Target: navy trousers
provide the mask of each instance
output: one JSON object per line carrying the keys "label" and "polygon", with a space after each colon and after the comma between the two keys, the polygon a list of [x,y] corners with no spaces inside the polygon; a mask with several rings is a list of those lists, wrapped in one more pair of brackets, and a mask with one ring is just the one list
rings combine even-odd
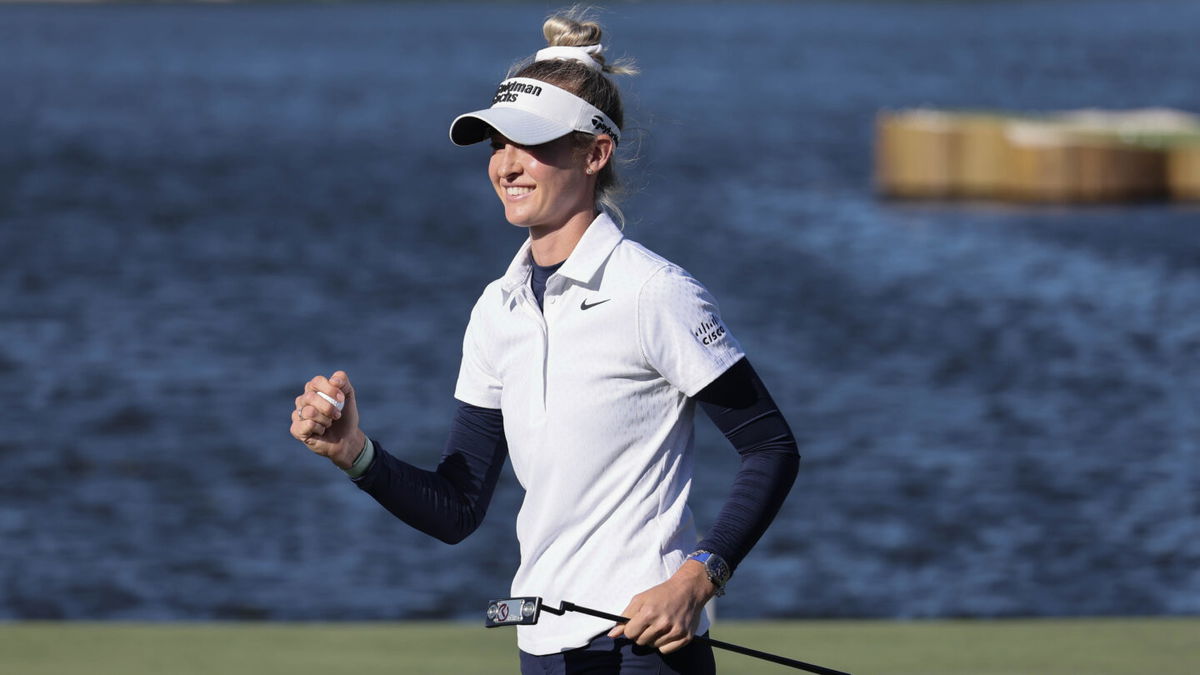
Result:
{"label": "navy trousers", "polygon": [[706,642],[694,640],[682,649],[665,655],[652,648],[639,646],[626,638],[612,639],[602,634],[583,647],[551,655],[537,656],[520,652],[521,675],[715,675],[715,663],[711,646]]}

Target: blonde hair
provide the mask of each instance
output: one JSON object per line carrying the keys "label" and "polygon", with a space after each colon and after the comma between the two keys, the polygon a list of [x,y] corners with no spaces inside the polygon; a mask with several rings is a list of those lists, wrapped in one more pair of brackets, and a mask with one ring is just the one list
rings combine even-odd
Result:
{"label": "blonde hair", "polygon": [[[543,34],[549,46],[574,46],[583,47],[601,44],[603,30],[600,24],[593,18],[591,9],[577,5],[547,18],[543,25]],[[609,65],[601,51],[592,57],[602,65],[602,72],[614,75],[635,75],[639,72],[632,59],[622,58]]]}
{"label": "blonde hair", "polygon": [[[508,77],[526,77],[543,81],[569,91],[602,111],[620,128],[625,129],[623,109],[618,88],[607,75],[636,75],[638,71],[633,61],[627,58],[619,59],[609,65],[602,51],[591,55],[603,67],[600,72],[578,61],[555,59],[520,63],[514,68]],[[543,25],[543,33],[549,46],[573,46],[582,47],[600,45],[603,31],[590,9],[577,5],[547,18]],[[617,203],[619,184],[614,165],[615,158],[609,161],[597,176],[595,200],[597,206],[610,214],[619,222],[624,223],[623,214]],[[595,137],[585,132],[573,132],[574,139],[580,148],[590,147]]]}

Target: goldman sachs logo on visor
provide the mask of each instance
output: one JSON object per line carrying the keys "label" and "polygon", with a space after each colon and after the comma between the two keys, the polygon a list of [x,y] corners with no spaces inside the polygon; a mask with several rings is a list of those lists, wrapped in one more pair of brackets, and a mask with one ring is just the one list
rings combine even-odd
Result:
{"label": "goldman sachs logo on visor", "polygon": [[500,85],[494,98],[491,104],[515,102],[519,94],[529,94],[533,96],[540,96],[542,92],[542,87],[521,82],[507,82]]}

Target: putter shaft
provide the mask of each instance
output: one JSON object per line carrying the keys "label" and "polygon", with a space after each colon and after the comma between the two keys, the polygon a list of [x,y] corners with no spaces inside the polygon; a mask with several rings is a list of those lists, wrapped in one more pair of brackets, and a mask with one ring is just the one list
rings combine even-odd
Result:
{"label": "putter shaft", "polygon": [[[777,655],[710,638],[706,636],[696,636],[695,639],[706,642],[713,647],[745,655],[821,675],[850,675],[846,672]],[[555,610],[547,605],[542,605],[543,610],[559,615],[568,611],[572,611],[620,623],[628,623],[628,618],[577,605],[566,601],[562,601],[559,609]]]}

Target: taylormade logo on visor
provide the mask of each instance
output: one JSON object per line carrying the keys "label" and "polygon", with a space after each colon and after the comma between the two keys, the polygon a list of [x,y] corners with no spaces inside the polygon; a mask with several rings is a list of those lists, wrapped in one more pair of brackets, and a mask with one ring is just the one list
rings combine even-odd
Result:
{"label": "taylormade logo on visor", "polygon": [[591,120],[592,127],[599,132],[606,133],[612,137],[615,144],[619,143],[619,135],[614,128],[613,128],[606,123],[605,119],[598,115],[594,115]]}

